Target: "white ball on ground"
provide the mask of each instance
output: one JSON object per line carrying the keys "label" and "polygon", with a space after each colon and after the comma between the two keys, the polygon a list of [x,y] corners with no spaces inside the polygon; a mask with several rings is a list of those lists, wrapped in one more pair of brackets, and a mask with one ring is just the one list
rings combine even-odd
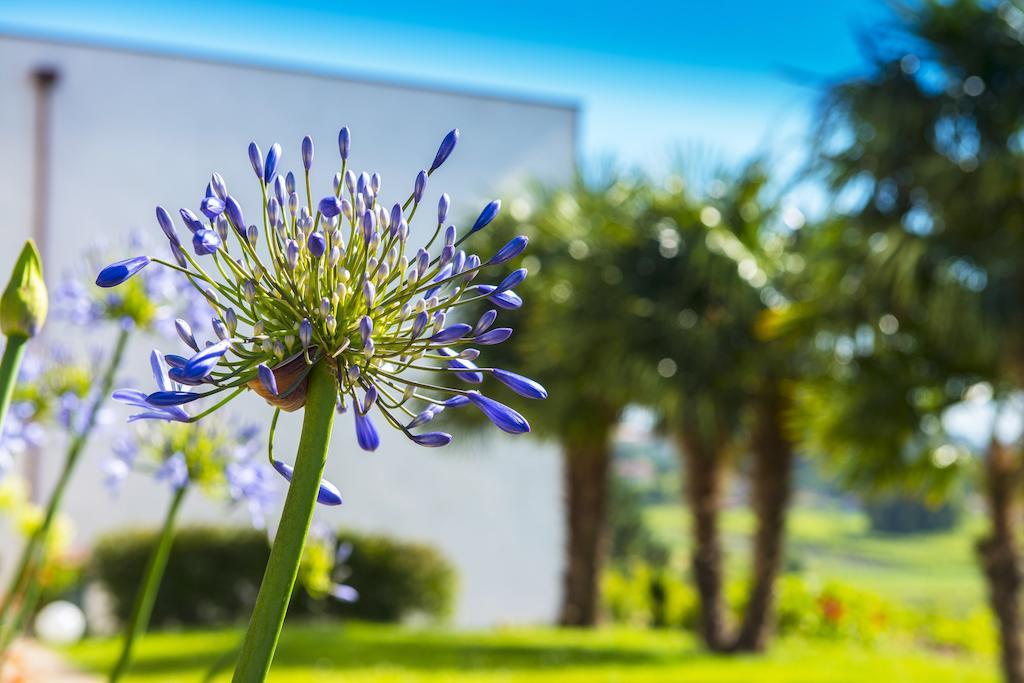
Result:
{"label": "white ball on ground", "polygon": [[39,640],[49,644],[60,645],[72,644],[79,641],[84,636],[86,629],[86,620],[83,611],[76,605],[67,601],[59,600],[50,603],[40,610],[34,621],[34,631]]}

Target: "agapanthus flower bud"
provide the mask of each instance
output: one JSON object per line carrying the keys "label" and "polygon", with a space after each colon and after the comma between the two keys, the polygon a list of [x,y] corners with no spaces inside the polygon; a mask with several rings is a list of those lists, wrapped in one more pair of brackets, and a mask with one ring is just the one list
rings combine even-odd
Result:
{"label": "agapanthus flower bud", "polygon": [[300,250],[299,244],[294,240],[288,240],[286,247],[286,260],[290,270],[294,271],[297,267],[299,258]]}
{"label": "agapanthus flower bud", "polygon": [[449,195],[446,193],[442,193],[438,205],[438,225],[445,223],[450,206],[451,201]]}
{"label": "agapanthus flower bud", "polygon": [[496,369],[493,372],[494,377],[509,387],[516,393],[527,398],[536,399],[547,399],[548,393],[545,388],[535,381],[521,375],[504,370]]}
{"label": "agapanthus flower bud", "polygon": [[234,197],[229,195],[225,201],[225,213],[232,226],[240,236],[244,236],[247,225],[240,205]]}
{"label": "agapanthus flower bud", "polygon": [[307,246],[311,254],[315,258],[320,258],[325,253],[327,244],[326,239],[323,233],[319,231],[310,232],[307,242]]}
{"label": "agapanthus flower bud", "polygon": [[218,318],[214,318],[211,322],[215,335],[219,339],[223,341],[228,339],[230,335],[223,321]]}
{"label": "agapanthus flower bud", "polygon": [[371,282],[367,281],[363,283],[363,291],[365,300],[368,307],[372,308],[374,304],[376,293],[374,285]]}
{"label": "agapanthus flower bud", "polygon": [[333,335],[335,333],[337,326],[337,321],[334,315],[328,315],[325,321],[325,324],[329,333]]}
{"label": "agapanthus flower bud", "polygon": [[415,203],[419,204],[423,197],[427,184],[428,175],[425,170],[421,170],[417,175],[414,182],[413,198]]}
{"label": "agapanthus flower bud", "polygon": [[482,314],[472,331],[473,335],[479,335],[491,327],[497,317],[497,310],[491,309]]}
{"label": "agapanthus flower bud", "polygon": [[346,170],[344,173],[344,183],[347,190],[350,194],[355,194],[355,188],[356,178],[355,173],[351,170]]}
{"label": "agapanthus flower bud", "polygon": [[[95,284],[101,287],[109,288],[121,284],[133,276],[152,261],[148,256],[138,256],[116,262],[102,269],[97,278]],[[21,274],[19,280],[29,276],[36,267],[29,263],[22,264],[22,259],[26,258],[24,248],[11,280],[8,285],[8,290],[15,281],[14,274]],[[31,276],[41,278],[41,263],[38,267],[38,274]],[[32,244],[32,250],[35,251],[34,244],[30,242],[25,245]],[[36,252],[36,261],[38,261],[38,253]],[[24,272],[18,268],[26,269]],[[43,290],[45,295],[45,284]]]}
{"label": "agapanthus flower bud", "polygon": [[368,316],[365,315],[360,318],[359,325],[359,331],[364,342],[370,339],[373,331],[373,320]]}
{"label": "agapanthus flower bud", "polygon": [[204,223],[190,210],[186,208],[181,208],[179,213],[187,227],[191,232],[195,232],[197,230],[205,227]]}
{"label": "agapanthus flower bud", "polygon": [[228,239],[229,229],[229,221],[222,215],[217,217],[214,222],[215,230],[222,241],[226,241]]}
{"label": "agapanthus flower bud", "polygon": [[351,138],[349,130],[347,127],[342,127],[339,132],[338,141],[340,157],[344,161],[348,159],[350,150],[350,144]]}
{"label": "agapanthus flower bud", "polygon": [[521,268],[514,271],[504,278],[494,291],[493,294],[499,294],[512,289],[522,283],[525,279],[527,275],[527,269]]}
{"label": "agapanthus flower bud", "polygon": [[362,172],[357,176],[356,183],[356,190],[357,194],[364,195],[367,191],[369,185],[370,179],[368,173]]}
{"label": "agapanthus flower bud", "polygon": [[161,229],[169,241],[173,244],[180,244],[178,237],[174,228],[172,219],[169,213],[162,207],[156,206],[156,218]]}
{"label": "agapanthus flower bud", "polygon": [[490,224],[499,213],[501,204],[500,200],[494,200],[487,205],[482,211],[470,231],[471,234],[480,230]]}
{"label": "agapanthus flower bud", "polygon": [[410,436],[412,440],[419,445],[427,447],[441,447],[446,446],[451,442],[452,438],[450,434],[442,432],[429,432],[423,434]]}
{"label": "agapanthus flower bud", "polygon": [[463,337],[471,331],[471,326],[463,323],[456,323],[441,330],[433,335],[430,340],[436,343],[449,343]]}
{"label": "agapanthus flower bud", "polygon": [[457,233],[456,229],[454,225],[449,225],[444,232],[444,245],[449,246],[454,245]]}
{"label": "agapanthus flower bud", "polygon": [[221,174],[214,172],[212,175],[210,184],[213,190],[215,196],[224,201],[228,195],[226,184]]}
{"label": "agapanthus flower bud", "polygon": [[314,153],[313,142],[311,137],[307,135],[303,139],[301,145],[301,155],[304,168],[307,172],[310,170]]}
{"label": "agapanthus flower bud", "polygon": [[522,307],[522,300],[514,291],[495,292],[496,287],[492,285],[486,285],[480,284],[471,288],[483,295],[487,295],[490,302],[506,310],[513,310]]}
{"label": "agapanthus flower bud", "polygon": [[[324,505],[333,506],[341,505],[343,502],[340,492],[335,485],[326,480],[321,480],[317,497],[317,502]],[[292,466],[275,459],[272,464],[275,470],[285,478],[289,482],[292,480],[293,470]]]}
{"label": "agapanthus flower bud", "polygon": [[514,238],[504,245],[487,263],[489,265],[495,265],[504,263],[519,255],[526,247],[528,243],[528,239],[525,235],[521,235]]}
{"label": "agapanthus flower bud", "polygon": [[[12,271],[7,285],[0,299],[0,328],[5,336],[30,338],[38,334],[44,325],[48,309],[48,295],[42,272],[41,258],[32,239],[26,241]],[[108,281],[118,280],[122,282],[150,262],[147,257],[136,257],[146,260],[140,265],[124,264],[123,269],[126,274],[108,273]],[[102,286],[112,286],[112,284],[101,284],[99,277],[96,282]]]}
{"label": "agapanthus flower bud", "polygon": [[489,420],[501,429],[509,433],[522,433],[531,431],[529,425],[523,417],[516,411],[475,391],[468,391],[467,397]]}
{"label": "agapanthus flower bud", "polygon": [[259,180],[263,181],[264,170],[262,153],[256,142],[250,142],[248,149],[249,159],[255,174]]}
{"label": "agapanthus flower bud", "polygon": [[340,214],[342,207],[340,200],[338,198],[331,196],[322,198],[317,206],[321,214],[328,218],[331,218]]}
{"label": "agapanthus flower bud", "polygon": [[407,429],[413,429],[429,422],[444,410],[444,406],[434,405],[432,404],[415,416],[406,426]]}
{"label": "agapanthus flower bud", "polygon": [[188,322],[182,319],[175,319],[175,328],[178,335],[181,340],[195,351],[199,351],[199,347],[192,330]]}
{"label": "agapanthus flower bud", "polygon": [[196,254],[201,256],[211,254],[218,250],[221,244],[221,240],[214,230],[202,228],[195,231],[193,238],[193,247]]}
{"label": "agapanthus flower bud", "polygon": [[374,172],[370,177],[369,188],[373,195],[378,195],[380,191],[381,187],[381,183],[382,179],[380,173]]}
{"label": "agapanthus flower bud", "polygon": [[247,230],[247,239],[248,243],[254,247],[256,246],[258,242],[259,232],[257,226],[253,225],[250,225]]}
{"label": "agapanthus flower bud", "polygon": [[259,363],[257,366],[257,372],[258,378],[263,387],[272,395],[277,396],[279,392],[274,373],[265,363]]}
{"label": "agapanthus flower bud", "polygon": [[355,419],[357,442],[362,449],[368,451],[375,451],[379,446],[379,435],[372,421],[369,416],[357,410],[353,411]]}
{"label": "agapanthus flower bud", "polygon": [[224,202],[215,196],[208,196],[203,199],[200,206],[201,211],[207,218],[212,220],[221,214],[225,208]]}
{"label": "agapanthus flower bud", "polygon": [[270,183],[276,174],[280,158],[282,153],[282,149],[280,144],[274,143],[269,150],[266,159],[263,177],[264,183]]}
{"label": "agapanthus flower bud", "polygon": [[234,334],[237,329],[238,323],[237,315],[234,309],[229,307],[224,310],[224,321],[230,336]]}
{"label": "agapanthus flower bud", "polygon": [[453,129],[444,138],[438,149],[433,162],[428,172],[431,173],[441,166],[448,158],[454,149],[458,141],[459,133],[459,129]]}
{"label": "agapanthus flower bud", "polygon": [[253,304],[255,300],[257,293],[256,285],[254,281],[250,279],[245,281],[242,286],[244,297],[248,303]]}
{"label": "agapanthus flower bud", "polygon": [[295,192],[296,192],[296,180],[294,174],[290,170],[285,176],[285,183],[286,189],[289,194]]}
{"label": "agapanthus flower bud", "polygon": [[483,345],[493,345],[501,343],[510,338],[513,332],[512,328],[503,327],[501,328],[495,328],[482,333],[475,337],[474,342]]}
{"label": "agapanthus flower bud", "polygon": [[283,207],[287,204],[287,199],[289,194],[285,179],[279,175],[275,177],[273,184],[274,188],[274,196],[278,201],[279,205]]}
{"label": "agapanthus flower bud", "polygon": [[312,325],[308,319],[309,318],[304,318],[300,324],[298,336],[303,348],[308,348],[312,342],[313,330]]}

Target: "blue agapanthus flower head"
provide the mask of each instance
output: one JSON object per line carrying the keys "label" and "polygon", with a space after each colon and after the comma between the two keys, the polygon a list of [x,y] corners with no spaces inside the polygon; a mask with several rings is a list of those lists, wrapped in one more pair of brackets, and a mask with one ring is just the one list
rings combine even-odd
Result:
{"label": "blue agapanthus flower head", "polygon": [[[474,405],[500,429],[517,435],[531,429],[521,414],[472,388],[489,372],[523,397],[545,398],[544,388],[529,378],[477,364],[480,347],[504,342],[512,334],[509,328],[493,328],[496,311],[475,322],[458,319],[463,305],[486,299],[503,310],[524,304],[514,289],[528,274],[507,267],[527,247],[526,237],[517,237],[495,254],[481,258],[462,245],[496,217],[501,202],[491,201],[463,236],[448,220],[451,198],[442,193],[435,223],[414,238],[413,221],[421,206],[428,178],[450,158],[460,137],[455,129],[444,138],[429,168],[413,174],[412,190],[402,202],[385,200],[380,174],[350,169],[351,134],[344,128],[339,135],[340,167],[321,194],[282,170],[283,150],[275,143],[265,157],[255,142],[248,148],[261,203],[247,212],[221,176],[214,174],[200,203],[206,224],[190,209],[180,210],[185,229],[193,235],[192,253],[182,245],[166,210],[157,209],[158,223],[175,257],[174,263],[154,256],[107,266],[96,280],[100,287],[124,286],[156,264],[184,277],[215,312],[206,340],[196,326],[181,320],[175,329],[187,348],[180,354],[154,355],[155,391],[121,390],[115,396],[139,409],[132,420],[194,421],[212,410],[190,415],[190,404],[199,399],[218,397],[215,409],[243,391],[254,391],[281,411],[303,408],[309,371],[318,364],[328,365],[337,379],[338,411],[352,413],[359,447],[372,451],[380,446],[380,419],[421,446],[445,446],[453,439],[446,432],[413,432],[445,408]],[[308,181],[313,149],[311,138],[301,143],[303,174]],[[274,468],[287,479],[288,464],[275,461]],[[496,284],[477,282],[488,274]],[[256,216],[254,225],[246,224],[245,215]]]}
{"label": "blue agapanthus flower head", "polygon": [[173,425],[142,422],[137,424],[135,431],[124,433],[113,441],[110,457],[103,464],[106,482],[112,493],[117,493],[130,472],[146,473],[175,491],[187,486],[200,489],[210,498],[245,506],[255,527],[263,528],[266,517],[273,505],[278,502],[280,481],[262,457],[263,446],[259,437],[261,431],[252,426],[229,419],[203,422],[190,429],[180,429]]}

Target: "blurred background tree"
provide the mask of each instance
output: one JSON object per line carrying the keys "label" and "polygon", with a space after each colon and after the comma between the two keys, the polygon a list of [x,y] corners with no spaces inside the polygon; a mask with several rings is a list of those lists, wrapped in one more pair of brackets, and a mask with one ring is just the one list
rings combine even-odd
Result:
{"label": "blurred background tree", "polygon": [[[845,218],[833,246],[846,254],[831,263],[842,264],[819,289],[818,302],[826,311],[839,305],[849,317],[828,334],[839,365],[825,381],[838,384],[810,390],[806,413],[822,410],[810,423],[823,449],[847,449],[857,477],[877,484],[904,466],[944,460],[951,445],[942,438],[944,408],[968,397],[972,387],[984,387],[992,413],[1021,387],[1024,308],[1021,301],[1024,225],[1022,145],[1024,86],[1024,13],[1016,3],[973,0],[927,1],[895,4],[898,21],[863,39],[871,64],[869,73],[831,84],[824,99],[818,140],[819,166]],[[977,547],[1001,633],[1003,671],[1007,681],[1024,681],[1019,615],[1020,570],[1016,543],[1020,464],[1019,435],[1007,442],[994,432],[983,450],[991,527]],[[943,452],[929,448],[938,440]]]}
{"label": "blurred background tree", "polygon": [[[765,167],[757,160],[735,171],[721,170],[703,181],[685,182],[675,175],[651,204],[650,215],[638,223],[643,239],[626,259],[641,321],[633,327],[632,359],[648,377],[646,401],[658,409],[666,428],[677,444],[683,469],[693,537],[692,573],[700,600],[700,630],[706,646],[715,651],[751,651],[764,649],[770,631],[774,586],[782,562],[785,514],[791,495],[795,447],[786,428],[788,398],[786,385],[798,370],[801,345],[790,338],[766,342],[758,333],[759,320],[768,307],[784,301],[778,287],[797,262],[790,251],[798,233],[778,220],[775,204],[769,197]],[[728,472],[738,457],[750,454],[750,502],[757,517],[750,587],[742,620],[735,634],[729,634],[725,621],[723,560],[719,524]]]}

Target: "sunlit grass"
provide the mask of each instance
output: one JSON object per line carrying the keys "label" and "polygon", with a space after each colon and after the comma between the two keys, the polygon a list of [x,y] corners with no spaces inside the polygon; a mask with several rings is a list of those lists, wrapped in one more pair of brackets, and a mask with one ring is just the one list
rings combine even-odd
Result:
{"label": "sunlit grass", "polygon": [[[787,640],[779,643],[768,655],[721,658],[704,654],[689,636],[681,633],[604,629],[593,633],[549,628],[459,632],[361,624],[331,625],[292,625],[287,626],[270,681],[286,683],[326,680],[350,683],[605,683],[724,682],[835,683],[864,680],[942,683],[976,683],[996,681],[995,663],[975,657],[909,649],[894,642],[868,648],[829,641]],[[124,683],[174,683],[200,680],[209,664],[239,640],[240,630],[149,635],[141,644],[135,667]],[[66,651],[80,665],[102,672],[117,653],[115,641],[88,641]],[[230,680],[226,673],[215,680]]]}
{"label": "sunlit grass", "polygon": [[[893,600],[951,612],[964,612],[984,607],[984,588],[973,554],[974,541],[981,534],[983,521],[979,519],[968,520],[953,531],[911,535],[875,534],[870,531],[867,518],[861,513],[833,508],[812,508],[798,506],[789,514],[787,559],[790,567],[813,579],[842,581]],[[754,528],[754,517],[748,510],[732,509],[723,514],[722,525],[729,556],[729,571],[733,577],[742,578],[748,565],[749,549],[748,537]],[[678,558],[685,555],[689,536],[686,531],[688,519],[681,505],[660,505],[647,509],[648,521],[659,538],[675,550]]]}

